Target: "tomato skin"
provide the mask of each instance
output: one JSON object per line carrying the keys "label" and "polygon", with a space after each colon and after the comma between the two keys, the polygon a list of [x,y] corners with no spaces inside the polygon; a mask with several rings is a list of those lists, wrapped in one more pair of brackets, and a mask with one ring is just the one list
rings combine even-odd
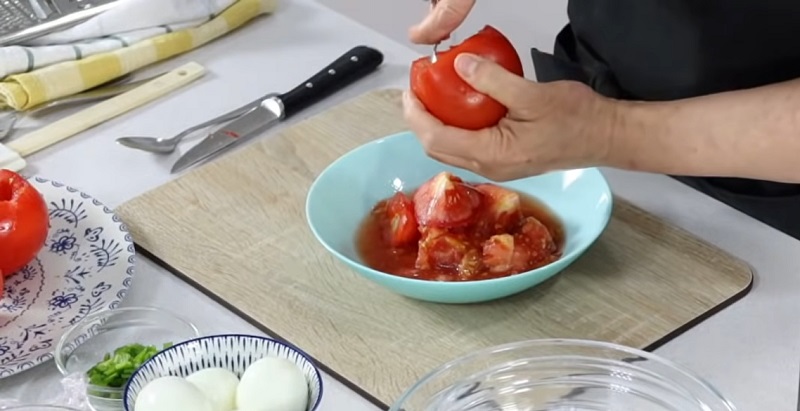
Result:
{"label": "tomato skin", "polygon": [[437,54],[437,60],[434,64],[427,55],[412,62],[411,68],[410,87],[412,91],[430,113],[446,125],[471,130],[477,130],[495,125],[507,114],[507,108],[492,98],[476,90],[463,80],[455,70],[454,63],[457,56],[462,53],[471,53],[495,62],[507,70],[519,76],[524,76],[522,63],[514,47],[506,37],[492,26],[487,25],[480,31],[463,42]]}
{"label": "tomato skin", "polygon": [[49,229],[49,214],[47,206],[43,197],[25,178],[9,170],[0,170],[0,272],[5,278],[17,272],[34,259],[45,243]]}
{"label": "tomato skin", "polygon": [[386,205],[387,211],[388,226],[386,232],[387,240],[391,246],[397,247],[409,244],[418,240],[420,236],[413,202],[403,192],[397,192],[394,196],[389,199]]}
{"label": "tomato skin", "polygon": [[463,182],[459,177],[447,172],[442,172],[426,182],[415,192],[413,199],[417,220],[422,227],[452,228],[469,225],[477,215],[477,211],[480,206],[480,196],[475,189]]}

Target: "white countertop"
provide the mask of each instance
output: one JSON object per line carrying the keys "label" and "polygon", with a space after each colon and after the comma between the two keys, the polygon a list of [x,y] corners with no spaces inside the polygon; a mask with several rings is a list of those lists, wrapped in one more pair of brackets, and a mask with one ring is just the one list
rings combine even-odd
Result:
{"label": "white countertop", "polygon": [[[283,6],[272,16],[265,17],[220,40],[164,64],[154,70],[170,69],[188,61],[198,61],[210,71],[203,79],[156,102],[95,128],[30,158],[26,175],[36,174],[80,188],[112,208],[175,177],[167,172],[179,153],[163,158],[115,145],[114,138],[126,135],[149,135],[168,136],[267,93],[288,90],[355,45],[364,44],[379,48],[385,55],[385,65],[378,73],[296,116],[292,120],[267,132],[262,138],[268,138],[282,128],[371,89],[406,86],[408,63],[419,54],[310,0],[283,0]],[[800,369],[800,261],[800,243],[665,176],[604,170],[615,192],[643,208],[678,225],[748,261],[756,271],[755,286],[747,296],[655,351],[692,369],[723,391],[741,410],[796,410]],[[258,330],[148,260],[139,255],[135,279],[125,305],[155,305],[175,310],[196,323],[204,333],[240,332],[261,334]],[[60,378],[52,362],[0,381],[0,398],[16,398],[29,401],[46,399]],[[326,390],[321,411],[373,411],[377,409],[331,378],[326,378]],[[196,142],[191,139],[181,150]]]}

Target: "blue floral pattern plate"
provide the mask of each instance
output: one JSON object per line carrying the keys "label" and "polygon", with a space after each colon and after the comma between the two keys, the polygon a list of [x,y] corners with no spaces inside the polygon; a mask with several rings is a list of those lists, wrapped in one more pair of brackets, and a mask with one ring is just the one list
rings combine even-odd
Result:
{"label": "blue floral pattern plate", "polygon": [[49,208],[50,226],[47,241],[35,260],[20,271],[8,277],[5,282],[3,297],[0,301],[0,378],[10,376],[52,359],[54,347],[65,330],[92,313],[117,307],[125,297],[131,281],[134,267],[134,245],[128,230],[113,211],[88,195],[68,186],[35,176],[30,181],[43,196]]}

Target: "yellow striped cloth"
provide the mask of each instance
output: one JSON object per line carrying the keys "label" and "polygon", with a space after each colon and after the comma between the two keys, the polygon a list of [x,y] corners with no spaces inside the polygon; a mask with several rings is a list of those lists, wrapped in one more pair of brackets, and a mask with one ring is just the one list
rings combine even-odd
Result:
{"label": "yellow striped cloth", "polygon": [[29,72],[10,76],[0,82],[0,108],[10,108],[16,110],[24,110],[58,98],[79,93],[154,63],[162,61],[199,47],[240,27],[260,15],[273,12],[277,6],[277,0],[238,0],[213,19],[199,26],[154,37],[117,50],[92,56],[85,59],[60,63]]}

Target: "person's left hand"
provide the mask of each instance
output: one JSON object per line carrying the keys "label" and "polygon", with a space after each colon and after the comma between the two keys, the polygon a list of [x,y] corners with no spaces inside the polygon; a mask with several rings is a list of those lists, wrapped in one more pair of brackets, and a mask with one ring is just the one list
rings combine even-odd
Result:
{"label": "person's left hand", "polygon": [[506,181],[541,174],[549,171],[603,165],[609,153],[615,125],[616,102],[600,95],[581,83],[569,81],[546,83],[536,83],[517,76],[490,61],[472,55],[462,54],[455,60],[456,70],[463,79],[477,90],[490,96],[508,108],[508,114],[494,127],[472,131],[447,126],[427,112],[421,102],[409,90],[403,95],[404,117],[421,142],[429,156],[445,163],[472,171],[494,181]]}

